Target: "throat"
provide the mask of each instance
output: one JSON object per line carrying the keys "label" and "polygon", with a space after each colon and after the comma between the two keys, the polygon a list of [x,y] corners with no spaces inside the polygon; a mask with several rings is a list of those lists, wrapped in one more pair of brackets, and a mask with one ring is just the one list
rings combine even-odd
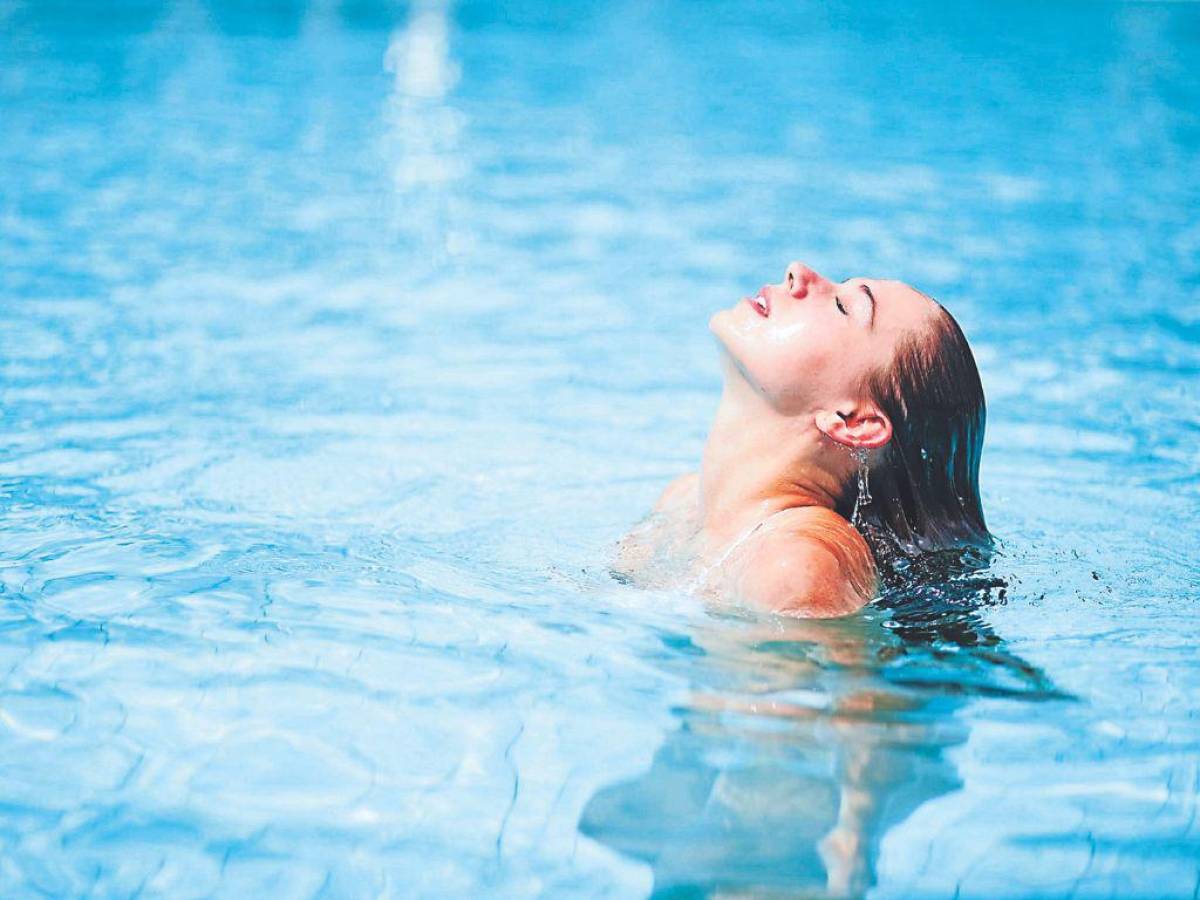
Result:
{"label": "throat", "polygon": [[710,546],[721,545],[778,513],[788,509],[817,506],[834,509],[841,488],[837,476],[825,468],[823,437],[813,424],[806,427],[802,418],[785,416],[764,408],[748,409],[723,397],[704,449],[700,473],[702,529]]}

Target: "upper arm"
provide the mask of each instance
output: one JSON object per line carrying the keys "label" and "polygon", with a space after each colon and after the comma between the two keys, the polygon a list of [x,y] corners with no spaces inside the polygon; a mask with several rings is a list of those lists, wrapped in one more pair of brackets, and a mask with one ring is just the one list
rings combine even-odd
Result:
{"label": "upper arm", "polygon": [[829,513],[836,521],[826,519],[823,515],[807,516],[797,526],[765,534],[746,556],[736,577],[736,592],[744,603],[784,614],[811,617],[836,617],[856,611],[870,600],[875,590],[875,572],[869,549],[860,534],[841,518]]}

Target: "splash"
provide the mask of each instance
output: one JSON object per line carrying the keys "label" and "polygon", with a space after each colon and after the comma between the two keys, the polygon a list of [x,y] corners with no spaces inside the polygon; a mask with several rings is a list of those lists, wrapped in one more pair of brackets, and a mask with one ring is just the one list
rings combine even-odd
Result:
{"label": "splash", "polygon": [[860,509],[870,505],[872,499],[869,487],[869,472],[867,464],[867,450],[859,448],[851,451],[858,465],[857,474],[857,492],[853,509],[850,520],[851,525],[859,529],[862,523],[859,516]]}

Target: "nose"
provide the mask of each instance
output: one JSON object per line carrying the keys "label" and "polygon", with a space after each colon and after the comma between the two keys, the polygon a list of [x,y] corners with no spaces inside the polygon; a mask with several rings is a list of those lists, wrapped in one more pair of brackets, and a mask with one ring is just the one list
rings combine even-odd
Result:
{"label": "nose", "polygon": [[813,285],[818,285],[826,280],[823,277],[806,265],[798,261],[794,261],[788,265],[785,272],[784,287],[791,296],[797,299],[801,299],[805,297]]}

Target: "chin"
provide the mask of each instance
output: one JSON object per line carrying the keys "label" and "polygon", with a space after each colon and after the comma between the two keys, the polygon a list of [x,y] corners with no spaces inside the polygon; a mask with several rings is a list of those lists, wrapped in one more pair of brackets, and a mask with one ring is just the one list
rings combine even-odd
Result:
{"label": "chin", "polygon": [[740,335],[733,320],[733,313],[729,310],[721,310],[714,314],[709,320],[709,330],[715,336],[722,352],[722,358],[725,364],[741,374],[747,380],[751,380],[742,360],[744,350],[739,339]]}
{"label": "chin", "polygon": [[710,317],[708,325],[710,331],[724,344],[728,346],[730,342],[730,338],[744,331],[745,323],[739,321],[739,310],[737,306],[718,310]]}
{"label": "chin", "polygon": [[732,355],[736,355],[737,333],[736,324],[733,319],[732,311],[725,309],[718,311],[711,316],[708,325],[710,331],[720,344],[724,350]]}

